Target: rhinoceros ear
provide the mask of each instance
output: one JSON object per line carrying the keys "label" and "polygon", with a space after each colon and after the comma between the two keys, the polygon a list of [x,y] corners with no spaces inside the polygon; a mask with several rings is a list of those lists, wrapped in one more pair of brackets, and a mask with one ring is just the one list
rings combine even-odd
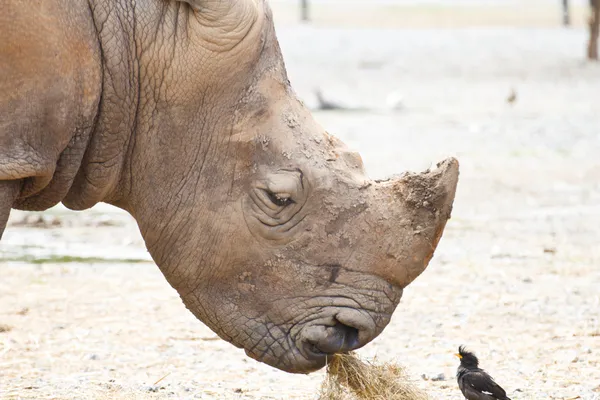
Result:
{"label": "rhinoceros ear", "polygon": [[183,2],[187,3],[196,11],[201,12],[207,10],[215,10],[224,8],[233,6],[232,5],[236,1],[231,1],[225,0],[227,1],[211,0],[180,0]]}
{"label": "rhinoceros ear", "polygon": [[263,0],[180,0],[186,3],[192,8],[197,19],[202,25],[224,28],[228,27],[234,31],[242,30],[243,27],[251,26],[258,16],[258,3]]}

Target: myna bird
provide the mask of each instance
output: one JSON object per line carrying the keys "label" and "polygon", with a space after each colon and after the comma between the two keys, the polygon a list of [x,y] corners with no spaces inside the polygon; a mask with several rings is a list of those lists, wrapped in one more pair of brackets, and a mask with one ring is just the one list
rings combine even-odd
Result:
{"label": "myna bird", "polygon": [[482,369],[478,368],[478,359],[473,353],[466,350],[464,346],[460,346],[458,354],[454,354],[460,359],[460,365],[457,370],[457,379],[459,387],[466,400],[510,400],[506,395],[505,390],[496,383],[493,378]]}
{"label": "myna bird", "polygon": [[515,103],[517,99],[517,93],[514,88],[512,88],[510,93],[506,100],[511,105]]}
{"label": "myna bird", "polygon": [[318,102],[317,109],[320,110],[339,110],[344,108],[344,107],[340,105],[325,98],[321,90],[317,89],[316,91],[315,89],[315,95],[317,99],[317,104]]}

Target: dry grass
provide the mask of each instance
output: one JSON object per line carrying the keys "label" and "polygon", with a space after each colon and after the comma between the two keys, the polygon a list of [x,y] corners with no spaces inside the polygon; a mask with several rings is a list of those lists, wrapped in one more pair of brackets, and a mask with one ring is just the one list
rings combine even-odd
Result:
{"label": "dry grass", "polygon": [[370,400],[427,400],[428,396],[413,385],[403,367],[390,363],[378,365],[360,360],[354,353],[340,355],[335,355],[333,361],[327,366],[327,376],[321,388],[320,400],[343,400],[347,399]]}

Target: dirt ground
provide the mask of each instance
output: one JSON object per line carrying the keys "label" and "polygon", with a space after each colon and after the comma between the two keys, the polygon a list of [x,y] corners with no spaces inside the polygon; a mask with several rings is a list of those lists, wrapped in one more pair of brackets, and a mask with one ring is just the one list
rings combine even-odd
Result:
{"label": "dirt ground", "polygon": [[[600,399],[600,65],[583,62],[586,36],[583,28],[486,26],[442,29],[424,26],[395,29],[353,29],[319,23],[315,26],[293,24],[283,16],[277,29],[291,80],[298,93],[310,106],[315,104],[313,90],[319,86],[327,98],[363,111],[316,112],[316,118],[330,131],[361,152],[371,177],[427,168],[430,162],[452,154],[461,162],[461,175],[453,216],[429,268],[406,291],[392,321],[380,337],[359,352],[363,357],[395,360],[408,368],[416,384],[427,390],[433,399],[461,399],[454,377],[457,362],[453,354],[460,343],[469,346],[513,399]],[[86,212],[72,213],[59,206],[42,215],[14,212],[0,247],[0,399],[126,399],[137,398],[224,399],[317,399],[323,372],[300,376],[283,373],[251,360],[192,317],[149,258],[134,221],[121,211],[102,205]]]}

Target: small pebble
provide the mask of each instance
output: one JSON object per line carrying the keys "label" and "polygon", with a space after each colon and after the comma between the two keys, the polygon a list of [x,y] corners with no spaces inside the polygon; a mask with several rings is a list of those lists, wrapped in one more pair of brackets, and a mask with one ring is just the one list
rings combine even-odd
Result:
{"label": "small pebble", "polygon": [[431,378],[431,381],[445,381],[446,379],[444,372],[439,374]]}
{"label": "small pebble", "polygon": [[28,314],[29,312],[29,308],[27,307],[25,307],[15,313],[18,315],[20,315],[24,316]]}
{"label": "small pebble", "polygon": [[445,375],[444,373],[440,373],[436,375],[431,377],[430,376],[426,374],[422,374],[421,377],[423,380],[430,381],[445,381],[446,379]]}

